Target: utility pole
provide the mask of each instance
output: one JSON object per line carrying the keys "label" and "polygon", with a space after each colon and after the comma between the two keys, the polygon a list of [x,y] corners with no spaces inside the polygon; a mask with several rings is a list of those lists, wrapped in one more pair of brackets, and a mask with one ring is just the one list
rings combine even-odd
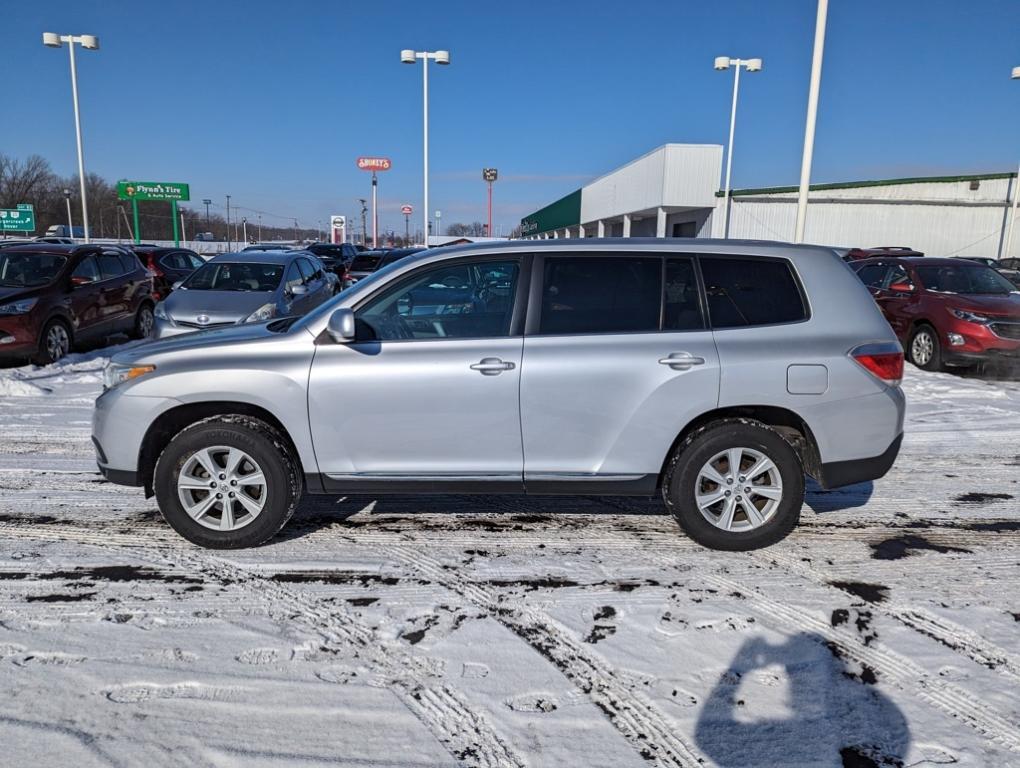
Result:
{"label": "utility pole", "polygon": [[362,245],[367,246],[367,200],[359,198],[359,202],[361,206],[362,234]]}
{"label": "utility pole", "polygon": [[227,250],[228,252],[232,250],[230,236],[231,238],[230,221],[230,205],[231,195],[227,194],[226,197],[226,224],[227,246]]}
{"label": "utility pole", "polygon": [[804,239],[811,167],[812,163],[816,119],[823,59],[828,0],[818,0],[812,66],[809,87],[808,104],[803,148],[801,173],[798,194],[798,201],[794,243],[802,243]]}
{"label": "utility pole", "polygon": [[202,201],[206,208],[206,217],[207,231],[211,230],[210,229],[210,213],[209,209],[212,202],[212,199],[204,199]]}
{"label": "utility pole", "polygon": [[258,224],[258,241],[262,243],[262,213],[257,214]]}
{"label": "utility pole", "polygon": [[295,217],[294,222],[294,235],[295,243],[297,243],[298,239],[298,221]]}
{"label": "utility pole", "polygon": [[64,194],[67,212],[68,228],[68,237],[73,238],[73,225],[70,202],[71,194],[71,190],[66,188],[63,191]]}
{"label": "utility pole", "polygon": [[247,221],[246,217],[242,217],[243,239],[247,245],[248,240],[247,235],[246,224],[247,226]]}
{"label": "utility pole", "polygon": [[378,224],[377,199],[377,176],[375,171],[372,172],[372,209],[373,231],[373,248],[378,249],[379,245]]}

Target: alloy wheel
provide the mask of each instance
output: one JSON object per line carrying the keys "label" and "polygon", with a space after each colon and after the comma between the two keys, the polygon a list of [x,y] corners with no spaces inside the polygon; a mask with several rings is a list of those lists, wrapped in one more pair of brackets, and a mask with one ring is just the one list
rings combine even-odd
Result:
{"label": "alloy wheel", "polygon": [[55,323],[48,331],[46,335],[45,344],[48,355],[51,361],[56,361],[62,358],[69,352],[70,344],[70,340],[69,335],[65,327],[59,323]]}
{"label": "alloy wheel", "polygon": [[138,331],[141,338],[148,338],[151,334],[154,324],[154,316],[152,311],[148,306],[144,306],[140,311],[138,322]]}
{"label": "alloy wheel", "polygon": [[195,452],[186,458],[178,474],[177,483],[178,498],[187,513],[194,521],[207,528],[223,532],[234,531],[244,527],[257,518],[265,506],[268,490],[267,480],[260,466],[249,454],[237,448],[225,446],[212,446]]}
{"label": "alloy wheel", "polygon": [[926,365],[931,361],[934,350],[934,341],[929,330],[923,329],[916,333],[911,344],[911,357],[914,363],[922,367]]}
{"label": "alloy wheel", "polygon": [[762,452],[747,447],[734,447],[718,453],[707,461],[699,472],[695,486],[695,502],[703,517],[714,526],[729,532],[743,532],[761,527],[775,515],[783,496],[782,477],[776,464]]}

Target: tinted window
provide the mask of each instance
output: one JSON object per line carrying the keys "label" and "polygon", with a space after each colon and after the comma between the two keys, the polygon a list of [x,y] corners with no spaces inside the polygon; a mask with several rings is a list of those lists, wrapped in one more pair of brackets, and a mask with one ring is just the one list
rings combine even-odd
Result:
{"label": "tinted window", "polygon": [[290,289],[304,284],[304,278],[301,274],[297,264],[297,259],[287,267],[285,279],[285,289]]}
{"label": "tinted window", "polygon": [[893,265],[889,271],[889,275],[885,278],[884,287],[887,287],[893,284],[900,283],[910,283],[911,279],[906,269],[901,265]]}
{"label": "tinted window", "polygon": [[72,273],[72,279],[77,278],[91,282],[98,281],[100,277],[98,265],[95,255],[89,255],[82,260],[75,268]]}
{"label": "tinted window", "polygon": [[297,263],[301,272],[305,282],[311,281],[315,277],[316,270],[308,260],[303,258],[297,260]]}
{"label": "tinted window", "polygon": [[377,267],[382,254],[374,254],[360,254],[355,256],[350,266],[350,271],[374,271]]}
{"label": "tinted window", "polygon": [[877,264],[875,265],[868,265],[857,271],[857,275],[866,286],[870,288],[878,288],[882,287],[884,277],[888,266]]}
{"label": "tinted window", "polygon": [[702,257],[701,264],[711,322],[714,328],[725,328],[793,322],[806,318],[806,310],[789,264],[782,260]]}
{"label": "tinted window", "polygon": [[196,255],[192,254],[188,254],[186,257],[191,267],[186,267],[184,268],[197,269],[205,264],[205,263],[201,258]]}
{"label": "tinted window", "polygon": [[920,266],[915,269],[926,290],[938,292],[973,295],[1006,295],[1017,290],[1013,284],[993,269],[979,265],[971,266]]}
{"label": "tinted window", "polygon": [[689,330],[704,329],[704,324],[700,305],[699,292],[692,259],[670,259],[666,261],[663,330]]}
{"label": "tinted window", "polygon": [[660,258],[618,257],[554,257],[545,259],[541,316],[539,332],[545,334],[603,333],[658,331],[660,318],[662,263]]}
{"label": "tinted window", "polygon": [[120,260],[125,272],[130,273],[140,268],[148,268],[142,266],[141,257],[134,254],[122,254],[120,256]]}
{"label": "tinted window", "polygon": [[402,340],[412,339],[500,337],[509,335],[514,299],[519,273],[519,262],[513,260],[467,264],[447,264],[417,272],[372,299],[357,313],[359,340]]}
{"label": "tinted window", "polygon": [[100,254],[98,258],[101,273],[103,278],[107,279],[118,276],[123,275],[126,271],[118,254],[110,252],[105,252]]}

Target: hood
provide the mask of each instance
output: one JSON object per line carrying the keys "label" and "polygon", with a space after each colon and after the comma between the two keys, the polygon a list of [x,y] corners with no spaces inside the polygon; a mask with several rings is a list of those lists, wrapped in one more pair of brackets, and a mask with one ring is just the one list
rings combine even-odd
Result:
{"label": "hood", "polygon": [[196,351],[265,339],[280,339],[284,334],[270,331],[267,327],[275,320],[261,323],[252,323],[190,333],[161,340],[151,341],[112,355],[112,362],[122,364],[133,364],[140,361],[152,361],[164,354],[175,354],[183,352]]}
{"label": "hood", "polygon": [[1020,320],[1020,292],[1015,292],[1008,295],[975,295],[961,294],[940,296],[949,306],[981,314],[999,317],[1008,317],[1012,319]]}
{"label": "hood", "polygon": [[46,286],[24,287],[16,287],[0,286],[0,304],[2,304],[19,299],[31,298],[39,295]]}
{"label": "hood", "polygon": [[[274,302],[274,292],[197,290],[179,289],[172,292],[164,302],[164,307],[169,316],[175,321],[213,325],[225,323],[234,323],[247,317],[258,308],[269,302]],[[206,318],[204,323],[199,322],[200,315]]]}

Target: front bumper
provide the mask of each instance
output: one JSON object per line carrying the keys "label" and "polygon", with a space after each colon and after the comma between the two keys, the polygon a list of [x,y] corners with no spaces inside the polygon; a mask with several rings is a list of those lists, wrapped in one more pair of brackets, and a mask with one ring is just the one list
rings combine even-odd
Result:
{"label": "front bumper", "polygon": [[6,315],[0,316],[0,356],[20,356],[31,355],[37,351],[39,344],[39,329],[29,313],[20,315]]}
{"label": "front bumper", "polygon": [[154,321],[153,334],[153,339],[162,339],[195,332],[201,329],[179,325],[172,320],[157,318]]}

